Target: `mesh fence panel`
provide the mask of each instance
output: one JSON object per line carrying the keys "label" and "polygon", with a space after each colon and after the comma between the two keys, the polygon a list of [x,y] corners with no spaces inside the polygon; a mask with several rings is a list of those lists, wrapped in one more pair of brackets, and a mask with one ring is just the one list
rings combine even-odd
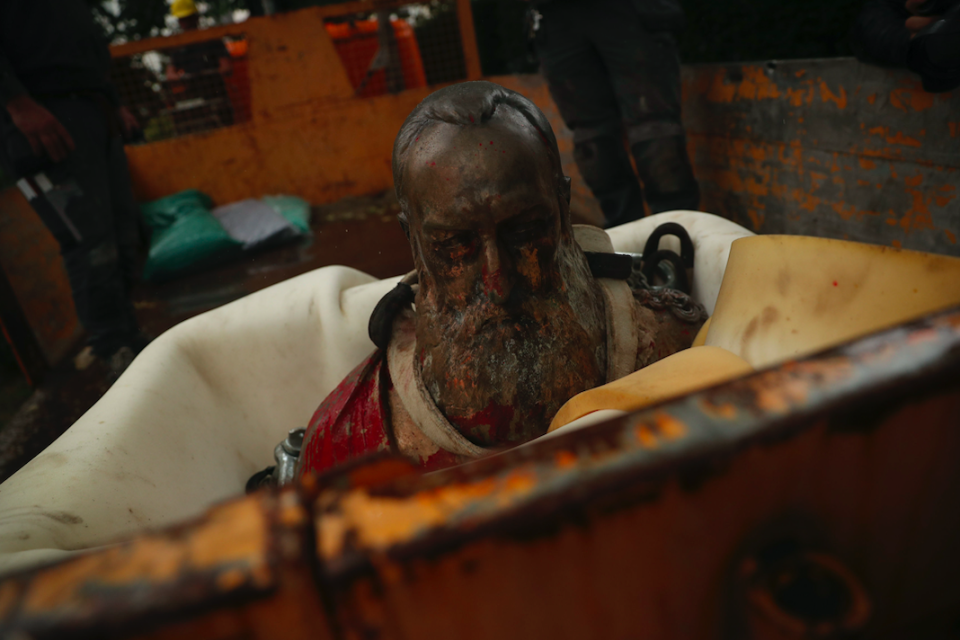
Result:
{"label": "mesh fence panel", "polygon": [[160,49],[114,59],[112,75],[123,102],[140,121],[146,143],[237,124],[250,120],[250,89],[247,71],[247,41],[244,36],[225,39],[213,39],[179,47]]}
{"label": "mesh fence panel", "polygon": [[[143,128],[145,142],[151,142],[243,123],[251,119],[251,105],[246,36],[212,39],[178,47],[164,48],[114,59],[113,77],[123,102],[138,118]],[[467,76],[455,0],[433,0],[374,11],[336,16],[326,19],[325,25],[357,97],[364,98],[461,80]]]}
{"label": "mesh fence panel", "polygon": [[368,97],[465,79],[466,71],[455,1],[436,1],[428,3],[410,4],[387,10],[339,16],[327,20],[326,26],[357,96]]}

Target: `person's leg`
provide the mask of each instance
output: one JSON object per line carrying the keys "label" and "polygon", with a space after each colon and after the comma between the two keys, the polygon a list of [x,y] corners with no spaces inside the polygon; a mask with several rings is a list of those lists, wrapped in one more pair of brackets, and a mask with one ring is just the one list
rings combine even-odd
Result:
{"label": "person's leg", "polygon": [[595,20],[591,10],[584,11],[579,1],[556,0],[539,6],[542,17],[536,43],[542,73],[547,81],[552,96],[565,122],[574,133],[574,155],[579,171],[599,202],[605,217],[605,226],[614,226],[643,216],[643,194],[625,147],[623,129],[616,96],[607,74],[607,70],[594,45],[586,39],[584,20]]}
{"label": "person's leg", "polygon": [[127,158],[121,137],[115,136],[111,141],[108,149],[107,162],[111,209],[121,271],[128,294],[139,280],[141,268],[140,257],[143,240],[140,210],[133,193]]}
{"label": "person's leg", "polygon": [[697,209],[699,202],[699,190],[687,153],[681,116],[680,63],[676,40],[670,32],[646,30],[631,0],[602,0],[604,21],[589,34],[609,71],[640,178],[643,183],[647,204],[651,213],[675,209]]}
{"label": "person's leg", "polygon": [[86,99],[72,98],[47,102],[46,106],[71,134],[76,148],[64,161],[28,179],[27,183],[37,194],[29,201],[59,242],[79,319],[89,334],[89,342],[98,357],[108,359],[122,347],[139,345],[139,333],[124,279],[113,216],[108,163],[110,140],[105,119],[98,105]]}

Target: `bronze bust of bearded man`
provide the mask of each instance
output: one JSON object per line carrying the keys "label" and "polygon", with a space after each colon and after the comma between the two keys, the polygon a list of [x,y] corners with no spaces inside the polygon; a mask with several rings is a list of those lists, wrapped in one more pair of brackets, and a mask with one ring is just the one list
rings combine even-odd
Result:
{"label": "bronze bust of bearded man", "polygon": [[374,311],[369,330],[378,348],[323,401],[307,429],[297,473],[321,471],[366,453],[390,449],[429,470],[457,464],[543,435],[559,408],[574,395],[619,378],[689,346],[706,317],[701,307],[681,293],[631,289],[624,281],[594,276],[585,251],[613,252],[609,239],[601,229],[572,227],[569,211],[570,179],[563,175],[556,138],[544,114],[524,96],[489,82],[468,82],[440,89],[417,106],[400,129],[393,150],[393,176],[416,269]]}

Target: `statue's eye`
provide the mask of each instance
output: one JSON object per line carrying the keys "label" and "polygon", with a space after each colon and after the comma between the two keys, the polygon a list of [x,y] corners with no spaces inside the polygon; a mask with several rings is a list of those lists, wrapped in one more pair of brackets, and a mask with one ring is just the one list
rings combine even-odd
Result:
{"label": "statue's eye", "polygon": [[465,231],[463,232],[447,232],[435,234],[433,238],[433,242],[435,250],[452,259],[462,259],[470,254],[474,246],[474,234]]}
{"label": "statue's eye", "polygon": [[534,219],[521,222],[510,227],[506,230],[506,234],[509,240],[515,244],[522,244],[537,240],[546,235],[548,228],[546,221],[539,219]]}

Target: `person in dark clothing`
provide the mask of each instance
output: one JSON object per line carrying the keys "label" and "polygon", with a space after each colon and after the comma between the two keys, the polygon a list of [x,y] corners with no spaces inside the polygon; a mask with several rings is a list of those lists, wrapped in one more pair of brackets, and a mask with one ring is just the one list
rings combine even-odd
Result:
{"label": "person in dark clothing", "polygon": [[138,208],[133,195],[121,134],[132,134],[137,127],[136,119],[121,105],[115,88],[109,80],[110,53],[88,7],[80,0],[4,0],[0,5],[0,106],[0,162],[19,180],[17,184],[59,244],[78,315],[95,355],[108,362],[117,376],[147,343],[137,324],[129,294],[136,278],[141,241]]}
{"label": "person in dark clothing", "polygon": [[[574,132],[574,156],[581,174],[601,205],[607,228],[644,217],[644,198],[651,214],[675,209],[697,209],[700,192],[687,154],[684,130],[681,121],[680,62],[674,34],[683,28],[683,14],[678,0],[548,0],[535,5],[539,15],[535,46],[552,96],[567,126]],[[626,145],[633,154],[639,181],[630,161]]]}
{"label": "person in dark clothing", "polygon": [[868,0],[863,7],[851,32],[852,45],[858,59],[864,62],[886,66],[905,66],[920,75],[925,90],[931,92],[945,92],[960,87],[960,0]]}

